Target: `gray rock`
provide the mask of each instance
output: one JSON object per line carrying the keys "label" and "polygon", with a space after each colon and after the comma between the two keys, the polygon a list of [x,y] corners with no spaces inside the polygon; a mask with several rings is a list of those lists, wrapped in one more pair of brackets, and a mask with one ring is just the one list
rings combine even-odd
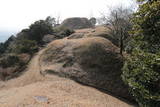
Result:
{"label": "gray rock", "polygon": [[61,25],[59,26],[64,27],[66,27],[70,29],[78,29],[89,28],[94,27],[92,23],[86,18],[75,17],[73,18],[69,18],[63,21]]}
{"label": "gray rock", "polygon": [[129,95],[128,88],[123,82],[121,76],[122,72],[121,70],[123,66],[123,58],[119,53],[119,48],[114,45],[108,40],[104,38],[100,37],[92,37],[90,38],[68,39],[62,39],[52,42],[52,44],[47,47],[46,51],[43,52],[40,61],[44,73],[46,72],[50,74],[58,75],[64,77],[70,78],[83,84],[91,86],[97,88],[101,90],[105,90],[110,92],[114,95],[128,99],[128,100],[133,98]]}
{"label": "gray rock", "polygon": [[49,99],[45,96],[34,96],[34,98],[37,102],[42,103],[49,101],[47,100]]}

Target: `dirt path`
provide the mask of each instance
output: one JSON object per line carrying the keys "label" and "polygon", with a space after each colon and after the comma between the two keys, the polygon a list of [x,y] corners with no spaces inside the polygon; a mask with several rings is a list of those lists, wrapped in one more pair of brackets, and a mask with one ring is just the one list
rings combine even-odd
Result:
{"label": "dirt path", "polygon": [[39,73],[40,69],[38,61],[39,59],[40,54],[44,51],[42,50],[36,54],[32,59],[29,64],[27,69],[26,70],[20,77],[12,79],[3,83],[4,86],[2,87],[7,88],[18,87],[27,85],[35,82],[44,80],[46,78],[42,78],[44,77]]}
{"label": "dirt path", "polygon": [[28,70],[21,76],[17,78],[10,80],[6,82],[0,83],[1,84],[0,97],[0,107],[132,107],[132,106],[116,98],[101,92],[93,88],[81,85],[71,80],[52,75],[46,75],[45,77],[40,74],[40,70],[39,59],[40,55],[44,50],[43,48],[41,51],[34,56],[30,63],[28,67]]}
{"label": "dirt path", "polygon": [[130,107],[132,106],[125,103],[111,96],[98,91],[98,90],[89,87],[83,86],[73,81],[65,79],[60,80],[60,79],[56,81],[47,81],[39,82],[28,85],[21,87],[15,88],[11,88],[7,90],[1,90],[0,95],[0,107]]}

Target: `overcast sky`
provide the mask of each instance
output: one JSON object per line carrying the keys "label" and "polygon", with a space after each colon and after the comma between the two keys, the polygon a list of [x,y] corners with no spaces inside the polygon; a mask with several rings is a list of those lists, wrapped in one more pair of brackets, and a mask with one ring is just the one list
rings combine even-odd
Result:
{"label": "overcast sky", "polygon": [[60,16],[62,20],[68,17],[92,17],[90,16],[99,17],[101,12],[107,11],[107,6],[113,6],[121,4],[127,6],[134,0],[0,0],[0,31],[19,31],[24,28],[28,27],[29,25],[35,21],[40,19],[44,19],[48,16],[52,16],[55,17]]}

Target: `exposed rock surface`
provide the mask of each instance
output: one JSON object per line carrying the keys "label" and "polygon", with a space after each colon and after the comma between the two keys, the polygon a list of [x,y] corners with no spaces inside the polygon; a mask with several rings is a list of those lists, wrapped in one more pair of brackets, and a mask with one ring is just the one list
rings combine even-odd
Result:
{"label": "exposed rock surface", "polygon": [[109,28],[108,30],[107,26],[106,26],[100,25],[102,26],[97,26],[93,28],[79,29],[75,30],[75,33],[71,34],[68,38],[69,39],[75,39],[89,37],[103,37],[111,41],[114,45],[118,46],[118,40],[117,40],[113,37],[110,35],[109,35],[108,31],[109,33]]}
{"label": "exposed rock surface", "polygon": [[123,60],[121,56],[119,54],[119,49],[108,40],[104,38],[98,37],[88,37],[90,38],[85,37],[87,38],[73,39],[66,39],[56,40],[54,41],[50,44],[48,46],[45,50],[41,55],[40,61],[41,69],[44,73],[56,74],[60,76],[67,77],[82,83],[96,87],[102,89],[107,90],[118,96],[125,98],[131,98],[129,94],[128,93],[127,88],[124,84],[121,79],[121,69],[123,65]]}
{"label": "exposed rock surface", "polygon": [[[121,70],[123,63],[123,59],[121,55],[119,55],[119,48],[107,39],[107,31],[106,27],[100,26],[100,27],[84,29],[76,30],[76,32],[68,37],[63,39],[55,40],[49,44],[43,49],[38,52],[33,58],[25,71],[27,71],[22,73],[23,75],[8,81],[0,82],[0,107],[63,107],[67,106],[72,107],[132,107],[132,105],[118,99],[105,93],[111,92],[111,94],[128,100],[133,98],[129,94],[127,87],[124,84],[121,79]],[[51,39],[46,36],[46,40],[50,42]],[[69,79],[75,80],[75,82]],[[24,60],[26,59],[22,57]]]}
{"label": "exposed rock surface", "polygon": [[73,18],[69,18],[63,21],[61,25],[59,26],[64,27],[66,27],[70,29],[78,29],[89,28],[93,27],[92,23],[86,18],[75,17]]}
{"label": "exposed rock surface", "polygon": [[[41,64],[46,62],[43,62],[39,63],[39,62],[46,50],[47,49],[52,47],[49,47],[54,45],[52,44],[57,44],[57,45],[54,46],[58,48],[58,44],[63,44],[67,43],[64,39],[58,43],[58,41],[50,44],[47,48],[43,49],[36,54],[31,61],[23,75],[17,78],[4,82],[0,82],[0,107],[65,107],[66,105],[69,107],[123,107],[133,107],[133,105],[127,103],[116,98],[112,96],[99,91],[96,89],[79,84],[73,81],[66,78],[62,78],[58,76],[46,74],[45,76],[41,75],[40,72],[44,69],[57,68],[63,64],[62,62],[58,64],[54,65],[53,64],[49,64],[48,60],[44,66],[48,68],[44,68]],[[89,42],[86,42],[92,40],[94,44],[97,41],[101,40],[101,42],[99,43],[105,44],[105,41],[107,40],[95,38],[97,40],[91,39],[84,41],[84,43],[88,43]],[[97,57],[93,59],[93,62],[90,62],[91,64],[95,62],[95,60],[99,59]],[[85,73],[84,77],[87,77],[87,72],[81,71]],[[64,55],[64,59],[70,55],[68,53],[67,56]],[[96,76],[92,79],[97,80],[98,76],[97,78]],[[83,52],[88,48],[84,47]],[[55,59],[51,57],[51,62]],[[85,69],[88,71],[93,68],[88,68],[90,69]],[[76,75],[72,72],[70,72],[74,76]],[[83,43],[81,39],[81,46],[82,44]],[[70,47],[66,47],[64,50],[68,48]],[[65,63],[68,60],[64,60]],[[112,77],[116,77],[114,74]],[[68,72],[68,75],[70,71],[65,71]],[[79,53],[79,50],[76,51]],[[62,55],[62,56],[59,54],[62,58],[63,54]],[[116,48],[115,46],[112,48]],[[57,51],[58,53],[61,51]],[[88,64],[85,65],[88,66],[89,62]],[[81,74],[77,73],[77,75]],[[93,75],[91,74],[91,76],[95,76]],[[77,41],[73,42],[76,43]],[[89,59],[92,58],[91,56]],[[108,75],[106,78],[109,77]],[[102,76],[104,80],[104,77]],[[110,48],[112,47],[107,47]],[[68,51],[69,52],[70,48]],[[108,74],[110,73],[109,71]],[[79,78],[78,76],[76,77]],[[92,78],[87,78],[90,79]]]}

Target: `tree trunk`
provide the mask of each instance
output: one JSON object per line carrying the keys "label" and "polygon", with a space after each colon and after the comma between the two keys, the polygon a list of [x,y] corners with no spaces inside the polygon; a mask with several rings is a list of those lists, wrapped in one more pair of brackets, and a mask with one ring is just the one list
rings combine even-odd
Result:
{"label": "tree trunk", "polygon": [[123,34],[122,29],[121,27],[120,34],[120,54],[123,55]]}
{"label": "tree trunk", "polygon": [[123,55],[123,39],[121,35],[120,42],[120,54]]}

